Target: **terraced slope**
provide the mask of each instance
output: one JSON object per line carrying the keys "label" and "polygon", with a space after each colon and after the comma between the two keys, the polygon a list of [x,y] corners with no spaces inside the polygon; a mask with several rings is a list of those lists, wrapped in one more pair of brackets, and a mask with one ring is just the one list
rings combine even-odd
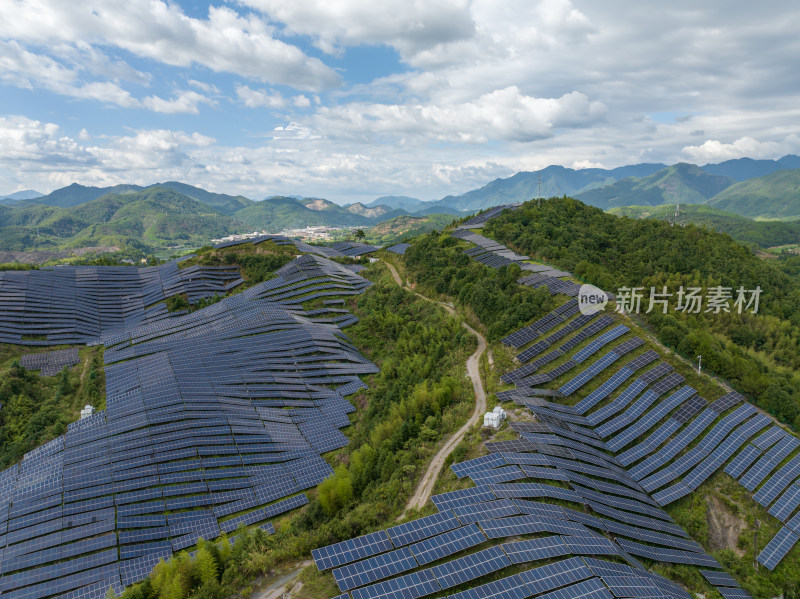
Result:
{"label": "terraced slope", "polygon": [[0,473],[0,542],[2,555],[0,589],[4,597],[99,597],[145,578],[159,560],[198,541],[234,532],[239,525],[260,525],[271,533],[270,518],[308,502],[302,491],[315,486],[334,471],[319,455],[348,443],[339,429],[351,424],[347,414],[355,409],[344,397],[365,386],[358,376],[377,371],[374,365],[359,354],[338,328],[355,321],[353,316],[340,309],[302,310],[302,302],[317,298],[359,295],[370,283],[346,267],[321,257],[305,255],[280,268],[275,277],[199,311],[102,333],[106,365],[107,409],[70,425],[67,434],[25,455],[21,463]]}
{"label": "terraced slope", "polygon": [[[752,497],[784,525],[774,539],[759,547],[758,562],[773,571],[798,539],[800,496],[800,441],[734,391],[708,402],[674,368],[667,353],[636,336],[624,317],[615,313],[581,315],[576,299],[568,299],[552,312],[502,340],[516,351],[520,364],[502,377],[516,388],[497,393],[498,399],[525,408],[533,418],[508,423],[518,438],[484,443],[487,455],[451,466],[453,473],[474,485],[433,497],[435,514],[313,552],[319,569],[330,569],[344,597],[359,599],[374,597],[690,597],[685,589],[653,573],[653,568],[669,564],[696,569],[694,576],[725,597],[750,597],[713,557],[662,509],[694,491],[722,470],[756,493]],[[460,230],[454,236],[478,244],[465,252],[498,269],[514,261],[523,266],[531,262],[487,238]],[[553,294],[573,289],[565,274],[543,267],[542,272],[520,278],[521,284],[547,285]]]}

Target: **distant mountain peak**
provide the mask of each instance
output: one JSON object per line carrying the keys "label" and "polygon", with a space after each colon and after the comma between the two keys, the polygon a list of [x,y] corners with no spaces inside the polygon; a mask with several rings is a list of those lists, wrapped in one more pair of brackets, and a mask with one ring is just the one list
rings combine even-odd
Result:
{"label": "distant mountain peak", "polygon": [[33,189],[26,189],[28,190],[23,190],[4,195],[0,193],[0,198],[8,199],[13,200],[23,200],[34,199],[45,195]]}

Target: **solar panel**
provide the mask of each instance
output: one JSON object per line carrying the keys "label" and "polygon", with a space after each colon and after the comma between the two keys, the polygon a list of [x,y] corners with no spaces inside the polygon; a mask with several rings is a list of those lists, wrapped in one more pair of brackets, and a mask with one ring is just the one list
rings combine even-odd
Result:
{"label": "solar panel", "polygon": [[592,577],[592,573],[586,566],[583,560],[579,558],[569,558],[522,572],[519,576],[525,582],[532,593],[537,595],[557,588],[566,586]]}
{"label": "solar panel", "polygon": [[419,565],[424,565],[481,543],[487,540],[485,536],[478,528],[476,524],[470,524],[424,540],[409,546]]}
{"label": "solar panel", "polygon": [[762,481],[800,444],[794,436],[787,436],[780,440],[764,455],[755,464],[742,478],[739,482],[746,488],[751,491],[755,490]]}
{"label": "solar panel", "polygon": [[751,595],[742,589],[740,588],[736,588],[721,587],[717,588],[720,593],[724,599],[752,599]]}
{"label": "solar panel", "polygon": [[700,569],[700,572],[707,581],[714,586],[735,587],[740,586],[728,572],[720,572]]}
{"label": "solar panel", "polygon": [[760,489],[753,495],[753,499],[763,506],[767,506],[795,479],[800,475],[800,455],[797,455],[777,471],[772,477],[768,479]]}
{"label": "solar panel", "polygon": [[597,577],[591,579],[576,583],[561,589],[541,595],[539,599],[613,599],[613,596]]}
{"label": "solar panel", "polygon": [[386,530],[393,544],[397,547],[403,546],[453,529],[461,526],[460,521],[449,512],[441,512],[392,527]]}
{"label": "solar panel", "polygon": [[575,408],[578,413],[583,414],[607,397],[623,383],[635,373],[628,366],[624,366],[585,398],[576,404]]}
{"label": "solar panel", "polygon": [[386,599],[394,597],[402,597],[406,599],[416,599],[442,590],[433,574],[430,570],[423,570],[369,586],[353,590],[351,594],[354,599]]}
{"label": "solar panel", "polygon": [[674,413],[671,418],[680,424],[685,424],[692,417],[703,409],[708,406],[707,402],[702,398],[698,396],[693,396]]}
{"label": "solar panel", "polygon": [[449,599],[525,599],[531,595],[528,587],[520,574],[517,574],[481,585],[449,596]]}
{"label": "solar panel", "polygon": [[765,451],[785,436],[787,434],[777,425],[773,425],[771,428],[752,441],[753,445],[762,450]]}
{"label": "solar panel", "polygon": [[403,548],[382,554],[332,570],[333,577],[342,592],[374,582],[381,579],[390,577],[402,572],[416,568],[418,565],[408,548]]}
{"label": "solar panel", "polygon": [[771,571],[774,570],[777,565],[794,546],[800,537],[786,527],[782,527],[779,531],[771,540],[757,557],[757,561]]}
{"label": "solar panel", "polygon": [[672,549],[648,546],[635,542],[622,539],[618,539],[618,542],[626,552],[636,556],[646,557],[655,561],[708,567],[721,568],[720,564],[712,557],[705,554]]}
{"label": "solar panel", "polygon": [[451,469],[457,477],[462,478],[473,472],[496,467],[506,465],[505,460],[499,454],[490,454],[451,465]]}
{"label": "solar panel", "polygon": [[800,486],[795,482],[780,496],[773,506],[769,508],[768,512],[780,521],[786,521],[789,517],[800,504]]}
{"label": "solar panel", "polygon": [[747,445],[725,468],[726,473],[735,478],[739,478],[747,468],[749,468],[761,454],[761,450],[753,445]]}
{"label": "solar panel", "polygon": [[730,392],[708,405],[710,408],[720,414],[746,400],[742,395],[736,392]]}
{"label": "solar panel", "polygon": [[380,531],[324,547],[312,550],[312,555],[319,570],[324,570],[384,552],[393,548],[390,540],[385,531]]}
{"label": "solar panel", "polygon": [[496,499],[496,497],[491,491],[488,486],[480,486],[431,496],[431,500],[440,512],[455,507],[470,505],[481,502],[488,502]]}
{"label": "solar panel", "polygon": [[608,575],[602,577],[602,580],[611,591],[614,597],[630,598],[645,597],[662,597],[664,596],[658,587],[653,583],[649,577],[645,576],[626,575],[624,576]]}
{"label": "solar panel", "polygon": [[511,565],[511,562],[500,547],[495,546],[433,567],[432,571],[442,589],[447,589],[490,573]]}
{"label": "solar panel", "polygon": [[667,443],[664,447],[630,470],[629,474],[644,486],[646,484],[644,480],[646,476],[668,462],[702,433],[702,431],[715,421],[718,415],[714,410],[706,409],[673,439]]}
{"label": "solar panel", "polygon": [[504,544],[501,546],[505,552],[513,563],[517,564],[557,557],[571,554],[571,550],[557,534],[552,536]]}

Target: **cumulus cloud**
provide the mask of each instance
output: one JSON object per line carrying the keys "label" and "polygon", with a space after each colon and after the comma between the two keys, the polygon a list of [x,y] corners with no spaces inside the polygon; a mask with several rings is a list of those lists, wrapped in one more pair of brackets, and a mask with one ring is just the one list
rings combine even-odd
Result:
{"label": "cumulus cloud", "polygon": [[800,139],[797,135],[792,135],[781,141],[760,141],[748,136],[737,139],[730,143],[724,143],[717,140],[706,140],[702,145],[686,146],[682,149],[682,153],[692,161],[701,162],[715,162],[746,157],[757,159],[772,158],[798,147]]}
{"label": "cumulus cloud", "polygon": [[472,101],[454,105],[417,104],[397,105],[353,103],[331,109],[321,108],[317,115],[316,124],[318,129],[341,137],[352,136],[368,138],[389,133],[412,138],[418,137],[470,143],[485,143],[492,139],[522,142],[527,142],[552,136],[555,127],[573,127],[587,125],[602,119],[607,109],[600,103],[591,101],[582,93],[572,92],[557,98],[536,98],[522,94],[515,85],[480,96]]}
{"label": "cumulus cloud", "polygon": [[59,0],[5,0],[0,7],[0,37],[43,45],[59,42],[103,44],[124,49],[136,55],[174,66],[186,67],[198,64],[217,72],[226,72],[309,90],[319,90],[339,85],[339,75],[318,59],[307,55],[297,47],[274,38],[272,26],[253,14],[242,16],[230,8],[209,6],[208,19],[198,19],[187,16],[177,4],[154,0],[93,0],[77,3],[63,2]]}
{"label": "cumulus cloud", "polygon": [[107,103],[129,108],[136,107],[140,104],[132,95],[114,82],[93,82],[85,83],[80,80],[80,75],[76,70],[69,68],[47,56],[30,52],[14,41],[0,43],[0,78],[4,82],[21,87],[31,89],[35,87],[41,87],[62,95],[78,98],[97,100]]}
{"label": "cumulus cloud", "polygon": [[[339,199],[368,198],[375,191],[433,198],[477,187],[496,177],[553,164],[612,167],[637,162],[712,162],[743,156],[774,158],[800,151],[800,122],[796,96],[800,85],[800,14],[789,0],[776,0],[768,12],[757,4],[742,4],[734,11],[721,1],[675,0],[658,12],[645,3],[575,0],[445,0],[431,3],[418,0],[391,4],[352,0],[285,2],[277,0],[237,0],[218,4],[200,17],[182,12],[180,0],[97,0],[74,4],[49,0],[0,0],[0,82],[133,109],[194,114],[215,106],[213,130],[226,130],[225,145],[144,125],[146,131],[111,137],[98,123],[86,125],[92,136],[76,133],[86,123],[50,124],[31,107],[30,121],[4,122],[0,180],[46,190],[38,181],[100,183],[178,179],[256,198],[275,193],[306,193]],[[337,69],[353,68],[347,49],[375,45],[395,48],[402,66],[393,61],[372,80],[340,89]],[[212,130],[212,124],[199,118],[192,121],[199,134]],[[317,58],[300,49],[311,42],[326,53]],[[237,141],[237,132],[252,126],[260,127]],[[133,122],[147,122],[141,112]]]}
{"label": "cumulus cloud", "polygon": [[170,100],[166,100],[156,96],[149,96],[142,101],[143,106],[155,112],[171,114],[178,113],[183,113],[198,114],[200,104],[214,105],[216,103],[212,99],[193,91],[182,91]]}
{"label": "cumulus cloud", "polygon": [[328,53],[336,54],[345,46],[355,46],[365,44],[384,44],[394,46],[404,57],[410,57],[422,50],[436,45],[470,37],[475,31],[467,0],[445,0],[434,2],[423,0],[383,3],[370,0],[310,0],[302,2],[287,2],[280,0],[239,0],[243,4],[255,8],[267,15],[273,20],[284,24],[289,33],[311,36],[319,48]]}
{"label": "cumulus cloud", "polygon": [[286,101],[280,93],[276,92],[268,92],[265,90],[252,89],[248,86],[239,84],[236,87],[236,92],[240,101],[250,108],[256,108],[263,107],[275,109],[286,107]]}

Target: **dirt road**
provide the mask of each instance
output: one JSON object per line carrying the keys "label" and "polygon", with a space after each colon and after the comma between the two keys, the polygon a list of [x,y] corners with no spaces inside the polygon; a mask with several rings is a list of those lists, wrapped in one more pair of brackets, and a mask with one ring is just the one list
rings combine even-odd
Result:
{"label": "dirt road", "polygon": [[[480,375],[479,366],[481,356],[485,352],[487,345],[485,337],[471,327],[464,321],[461,325],[478,339],[478,348],[466,361],[467,373],[472,382],[475,398],[475,407],[469,419],[440,449],[433,458],[413,495],[406,506],[406,511],[411,509],[420,508],[428,501],[436,481],[447,457],[486,410],[486,395]],[[386,263],[396,283],[414,293],[419,297],[443,306],[451,314],[455,314],[453,307],[420,294],[403,285],[402,280],[394,266]]]}

